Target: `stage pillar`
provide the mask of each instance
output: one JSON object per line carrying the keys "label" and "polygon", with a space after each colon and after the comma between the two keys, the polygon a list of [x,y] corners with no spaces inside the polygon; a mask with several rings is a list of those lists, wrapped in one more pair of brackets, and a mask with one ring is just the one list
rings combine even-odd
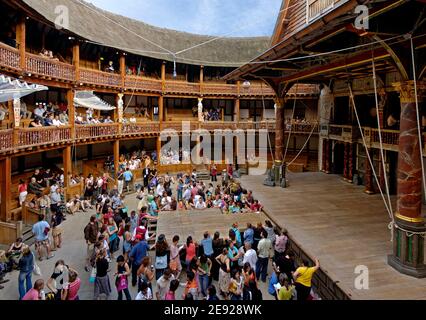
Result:
{"label": "stage pillar", "polygon": [[11,157],[6,157],[0,161],[0,221],[6,222],[10,220],[10,211],[12,196],[11,183],[12,185],[11,178]]}
{"label": "stage pillar", "polygon": [[[393,243],[393,254],[388,257],[388,263],[394,268],[400,272],[418,278],[422,278],[426,277],[426,267],[424,263],[424,237],[420,234],[416,233],[426,231],[425,221],[422,217],[422,174],[420,148],[420,144],[417,125],[416,102],[413,82],[409,81],[395,84],[394,85],[400,94],[401,109],[399,151],[397,177],[398,185],[397,206],[395,214],[394,236]],[[418,91],[418,98],[421,99],[421,91],[425,88],[424,84],[419,84]]]}
{"label": "stage pillar", "polygon": [[275,144],[275,160],[277,161],[281,161],[282,163],[283,157],[283,152],[284,130],[284,107],[285,103],[284,99],[280,98],[275,99],[276,115],[276,123]]}

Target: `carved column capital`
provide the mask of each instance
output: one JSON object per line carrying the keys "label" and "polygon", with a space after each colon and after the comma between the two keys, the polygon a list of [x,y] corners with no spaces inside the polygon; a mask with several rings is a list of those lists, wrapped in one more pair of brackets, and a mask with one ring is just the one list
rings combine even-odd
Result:
{"label": "carved column capital", "polygon": [[283,98],[274,98],[274,103],[275,101],[276,108],[284,108],[285,103],[285,99]]}
{"label": "carved column capital", "polygon": [[[406,103],[415,102],[415,88],[414,81],[410,80],[411,81],[407,81],[395,83],[392,84],[395,89],[400,93],[400,99],[402,103]],[[417,81],[417,91],[418,101],[422,101],[422,95],[426,90],[426,82],[421,81]]]}

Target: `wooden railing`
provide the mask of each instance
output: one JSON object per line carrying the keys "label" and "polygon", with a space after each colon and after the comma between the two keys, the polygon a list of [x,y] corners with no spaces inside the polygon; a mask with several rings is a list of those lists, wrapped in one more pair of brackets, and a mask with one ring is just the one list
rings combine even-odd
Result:
{"label": "wooden railing", "polygon": [[19,51],[15,48],[14,48],[2,43],[0,43],[0,65],[4,67],[15,69],[20,69],[20,55]]}
{"label": "wooden railing", "polygon": [[63,127],[51,127],[29,128],[20,128],[18,132],[18,147],[24,147],[41,145],[64,142],[71,140],[71,129],[68,125]]}
{"label": "wooden railing", "polygon": [[339,2],[339,0],[309,0],[308,5],[308,19],[310,20],[320,15],[327,10],[333,7],[335,3]]}
{"label": "wooden railing", "polygon": [[[297,133],[311,133],[313,129],[315,134],[319,132],[318,125],[314,124],[293,124],[292,127],[292,132]],[[314,128],[315,125],[315,130]]]}
{"label": "wooden railing", "polygon": [[183,127],[183,123],[185,123],[189,122],[189,128],[191,131],[199,129],[199,125],[198,121],[167,121],[162,124],[161,127],[162,130],[169,129],[174,130],[178,132],[182,132],[184,128]]}
{"label": "wooden railing", "polygon": [[200,127],[203,129],[210,131],[213,131],[218,129],[220,130],[224,130],[228,129],[233,130],[237,129],[237,124],[234,122],[226,122],[212,121],[208,121],[201,123]]}
{"label": "wooden railing", "polygon": [[274,92],[268,85],[259,83],[251,83],[251,84],[248,88],[241,87],[239,92],[241,96],[275,96]]}
{"label": "wooden railing", "polygon": [[343,126],[341,125],[330,125],[329,128],[329,135],[338,136],[342,136],[343,130]]}
{"label": "wooden railing", "polygon": [[22,237],[23,228],[22,226],[22,222],[11,223],[1,222],[0,223],[0,244],[10,245],[10,244],[15,242],[17,238]]}
{"label": "wooden railing", "polygon": [[0,150],[5,151],[5,150],[9,150],[13,148],[13,130],[11,129],[7,130],[1,130],[0,133]]}
{"label": "wooden railing", "polygon": [[116,87],[122,87],[121,78],[119,74],[103,72],[98,70],[90,69],[80,68],[80,79],[79,81],[83,83],[103,86]]}
{"label": "wooden railing", "polygon": [[38,222],[39,221],[38,219],[41,212],[38,210],[33,209],[29,207],[26,205],[25,204],[22,208],[22,220],[25,225],[32,225]]}
{"label": "wooden railing", "polygon": [[46,58],[32,54],[26,53],[25,59],[26,61],[26,71],[34,74],[64,80],[71,81],[75,81],[75,69],[73,65],[56,61],[52,59]]}
{"label": "wooden railing", "polygon": [[219,83],[214,83],[204,82],[201,86],[201,90],[202,94],[207,95],[236,95],[238,94],[238,90],[237,85],[228,84],[224,83],[223,84]]}
{"label": "wooden railing", "polygon": [[76,125],[76,139],[89,139],[94,138],[114,136],[118,135],[119,131],[119,125],[115,123],[113,124],[107,124],[85,125]]}
{"label": "wooden railing", "polygon": [[150,133],[159,133],[160,129],[160,126],[158,122],[146,122],[142,123],[127,123],[122,125],[122,135],[140,134],[145,133],[143,134]]}
{"label": "wooden railing", "polygon": [[[383,129],[381,131],[382,140],[383,144],[396,145],[396,147],[399,143],[399,131],[395,130],[391,130]],[[379,131],[376,129],[372,129],[371,132],[371,142],[374,143],[379,143],[380,141],[379,135]]]}
{"label": "wooden railing", "polygon": [[165,84],[165,92],[168,93],[174,93],[189,94],[193,94],[195,95],[200,94],[200,84],[198,83],[193,83],[181,81],[166,81]]}
{"label": "wooden railing", "polygon": [[145,78],[137,76],[126,76],[125,81],[125,87],[128,89],[137,90],[141,90],[147,92],[156,92],[161,93],[162,91],[162,84],[161,80]]}

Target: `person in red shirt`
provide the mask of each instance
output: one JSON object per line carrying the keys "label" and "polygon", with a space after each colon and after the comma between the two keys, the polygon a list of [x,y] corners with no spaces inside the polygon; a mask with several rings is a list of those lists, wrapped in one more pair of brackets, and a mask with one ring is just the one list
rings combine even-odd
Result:
{"label": "person in red shirt", "polygon": [[45,300],[44,293],[43,288],[44,290],[44,280],[40,279],[36,281],[33,288],[28,291],[25,295],[22,300],[26,301],[41,300]]}
{"label": "person in red shirt", "polygon": [[262,208],[262,206],[259,202],[258,200],[255,200],[253,204],[250,206],[250,210],[254,212],[260,212]]}

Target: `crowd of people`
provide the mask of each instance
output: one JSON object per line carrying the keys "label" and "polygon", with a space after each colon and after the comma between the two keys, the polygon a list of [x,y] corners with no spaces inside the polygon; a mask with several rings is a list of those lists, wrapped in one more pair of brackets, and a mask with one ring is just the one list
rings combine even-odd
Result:
{"label": "crowd of people", "polygon": [[220,121],[222,117],[221,110],[220,108],[212,108],[208,110],[204,110],[203,115],[204,122],[205,121]]}
{"label": "crowd of people", "polygon": [[171,165],[185,163],[190,163],[191,155],[191,154],[190,150],[182,148],[179,148],[179,150],[174,150],[171,148],[167,149],[169,150],[162,150],[162,153],[160,158],[161,160],[161,164],[164,165]]}
{"label": "crowd of people", "polygon": [[[63,192],[64,173],[54,173],[49,170],[36,170],[28,183],[20,181],[20,201],[24,201],[28,194],[34,194],[34,199],[27,204],[39,202],[39,221],[31,228],[35,238],[35,253],[19,239],[9,249],[5,262],[0,261],[0,281],[8,281],[2,279],[2,271],[19,270],[18,287],[20,300],[77,300],[81,283],[80,274],[61,259],[56,262],[52,276],[46,281],[39,279],[32,285],[32,275],[37,273],[37,260],[52,259],[55,252],[62,247],[62,224],[68,214],[96,210],[84,230],[84,239],[87,245],[85,269],[93,287],[93,299],[110,298],[114,289],[119,299],[152,300],[218,300],[222,299],[259,301],[265,298],[258,283],[268,281],[268,294],[279,300],[303,300],[312,299],[311,286],[312,276],[319,267],[319,261],[311,268],[306,260],[298,267],[289,246],[287,234],[267,221],[254,226],[249,223],[243,230],[234,222],[225,238],[217,232],[206,231],[202,239],[193,239],[189,234],[185,242],[177,235],[169,239],[150,230],[149,225],[159,219],[159,211],[188,210],[203,210],[209,208],[220,208],[224,214],[231,214],[262,211],[262,206],[250,190],[245,190],[238,181],[233,178],[233,169],[231,165],[221,176],[213,164],[210,169],[211,179],[210,183],[198,179],[196,170],[190,173],[173,176],[159,175],[153,164],[151,155],[140,150],[120,157],[120,171],[117,178],[118,184],[114,186],[108,172],[100,176],[74,177],[80,182],[84,181],[84,196],[76,195],[66,202]],[[135,182],[129,167],[134,161],[145,167],[141,184],[133,187],[138,201],[137,207],[130,210],[125,201],[124,191],[130,191],[130,183]],[[131,297],[130,287],[136,288],[137,294]],[[155,256],[150,255],[150,250],[155,251]],[[147,243],[155,241],[153,247]],[[182,286],[183,293],[177,293]]]}

